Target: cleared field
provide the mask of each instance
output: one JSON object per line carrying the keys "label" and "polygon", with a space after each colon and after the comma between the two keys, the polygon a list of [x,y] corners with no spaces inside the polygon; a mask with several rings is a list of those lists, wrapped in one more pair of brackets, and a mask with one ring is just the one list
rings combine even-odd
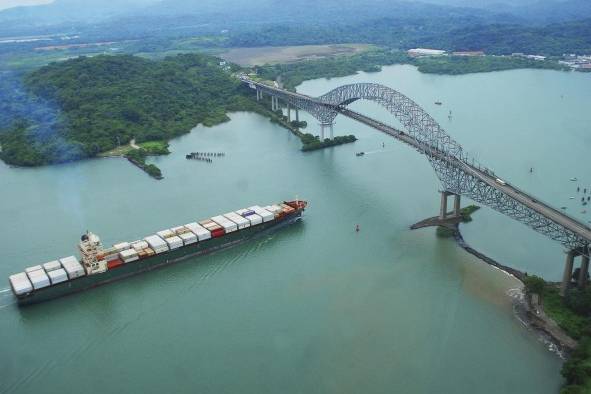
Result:
{"label": "cleared field", "polygon": [[337,44],[333,45],[306,45],[302,46],[268,47],[233,48],[219,55],[226,60],[244,66],[249,66],[278,63],[284,63],[323,58],[342,55],[354,55],[369,50],[373,46],[366,44]]}

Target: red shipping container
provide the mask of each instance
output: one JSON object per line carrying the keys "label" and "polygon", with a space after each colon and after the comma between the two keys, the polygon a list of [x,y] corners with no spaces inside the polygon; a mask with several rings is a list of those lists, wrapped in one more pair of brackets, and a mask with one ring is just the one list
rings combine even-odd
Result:
{"label": "red shipping container", "polygon": [[212,238],[217,238],[223,236],[225,234],[225,230],[222,228],[214,230],[211,233]]}
{"label": "red shipping container", "polygon": [[116,259],[107,262],[107,267],[109,270],[112,269],[122,266],[124,264],[122,260],[118,259]]}

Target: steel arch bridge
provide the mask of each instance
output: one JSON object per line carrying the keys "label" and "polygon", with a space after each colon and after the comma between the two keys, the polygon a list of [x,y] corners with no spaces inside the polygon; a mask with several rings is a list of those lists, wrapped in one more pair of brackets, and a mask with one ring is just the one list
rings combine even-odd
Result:
{"label": "steel arch bridge", "polygon": [[[316,98],[260,83],[243,76],[241,80],[257,91],[257,99],[264,93],[281,100],[291,106],[307,111],[324,125],[332,124],[338,113],[347,116],[388,134],[410,145],[428,158],[440,181],[444,193],[465,196],[479,203],[483,204],[528,226],[534,230],[562,244],[567,250],[588,258],[591,239],[591,228],[578,220],[558,210],[499,178],[494,172],[478,164],[465,153],[460,144],[456,141],[425,111],[415,102],[398,91],[382,85],[373,83],[361,83],[344,85]],[[358,100],[368,100],[378,103],[389,111],[402,125],[404,130],[398,130],[388,125],[348,109],[347,105]]]}

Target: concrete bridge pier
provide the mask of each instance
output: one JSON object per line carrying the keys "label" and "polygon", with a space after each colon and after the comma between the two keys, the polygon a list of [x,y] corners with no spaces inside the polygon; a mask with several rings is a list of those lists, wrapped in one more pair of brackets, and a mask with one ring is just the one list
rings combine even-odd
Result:
{"label": "concrete bridge pier", "polygon": [[[456,218],[461,216],[461,211],[460,213],[461,205],[461,196],[447,191],[441,191],[441,202],[439,219],[444,220],[450,217]],[[447,206],[448,196],[452,195],[454,196],[454,208],[450,215],[449,211],[448,213]]]}
{"label": "concrete bridge pier", "polygon": [[328,127],[329,127],[330,135],[330,139],[332,139],[334,138],[334,134],[333,123],[322,123],[320,124],[321,128],[321,135],[320,137],[321,141],[324,141],[325,137],[325,128]]}
{"label": "concrete bridge pier", "polygon": [[577,282],[578,287],[581,289],[585,288],[588,282],[587,277],[588,277],[589,267],[589,253],[588,248],[584,248],[584,249],[581,255],[581,263],[580,267],[579,276]]}
{"label": "concrete bridge pier", "polygon": [[299,122],[299,111],[297,107],[296,106],[295,111],[296,122]]}
{"label": "concrete bridge pier", "polygon": [[278,97],[274,96],[271,96],[272,102],[272,111],[276,111],[280,108],[279,105]]}
{"label": "concrete bridge pier", "polygon": [[573,270],[576,257],[581,256],[581,262],[578,277],[576,279],[578,289],[582,289],[586,287],[588,283],[589,261],[590,261],[589,252],[589,246],[583,247],[585,248],[567,251],[565,266],[563,274],[563,277],[560,289],[560,295],[564,296],[573,279]]}
{"label": "concrete bridge pier", "polygon": [[291,108],[289,103],[287,103],[287,117],[289,124],[291,121]]}
{"label": "concrete bridge pier", "polygon": [[256,90],[256,100],[259,101],[262,99],[262,92],[258,87]]}

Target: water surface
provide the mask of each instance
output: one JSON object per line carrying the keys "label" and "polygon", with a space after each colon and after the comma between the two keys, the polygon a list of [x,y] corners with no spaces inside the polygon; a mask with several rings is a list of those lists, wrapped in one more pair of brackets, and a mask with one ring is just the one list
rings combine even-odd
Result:
{"label": "water surface", "polygon": [[[409,224],[437,213],[439,184],[427,161],[414,151],[373,130],[343,118],[337,118],[337,134],[355,133],[359,142],[318,152],[301,153],[299,139],[256,114],[234,113],[231,122],[211,128],[200,127],[171,143],[172,155],[155,159],[166,179],[156,182],[122,159],[104,159],[36,169],[13,169],[0,164],[0,278],[29,265],[74,253],[77,239],[86,228],[98,233],[107,245],[120,240],[133,240],[162,229],[247,206],[298,197],[311,202],[302,223],[228,251],[198,258],[85,293],[20,310],[10,302],[10,293],[0,293],[0,392],[86,392],[337,393],[347,392],[462,393],[557,393],[561,385],[560,360],[514,317],[509,291],[519,287],[519,282],[475,259],[450,241],[436,238],[432,229],[409,232]],[[589,142],[585,129],[591,117],[581,104],[590,97],[591,78],[576,74],[531,70],[452,77],[422,75],[410,66],[394,66],[379,73],[305,82],[298,90],[315,95],[352,81],[375,81],[397,88],[423,105],[464,146],[506,178],[559,205],[573,193],[570,175],[584,179],[583,165]],[[485,208],[463,230],[471,244],[507,264],[555,279],[560,276],[562,256],[560,246]],[[224,151],[227,155],[211,164],[185,160],[184,155],[192,151]],[[358,102],[352,107],[387,121],[392,118],[375,104]],[[309,117],[304,116],[313,131],[319,129]],[[375,152],[358,159],[357,151]]]}

